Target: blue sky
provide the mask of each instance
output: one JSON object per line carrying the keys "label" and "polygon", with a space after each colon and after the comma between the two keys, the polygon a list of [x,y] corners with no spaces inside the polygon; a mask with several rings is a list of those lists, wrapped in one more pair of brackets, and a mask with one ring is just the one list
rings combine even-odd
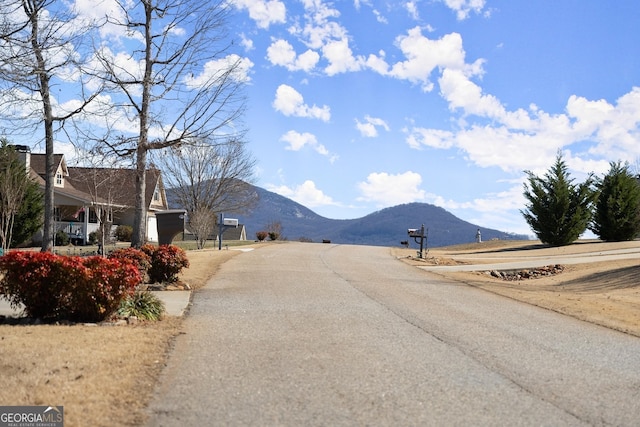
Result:
{"label": "blue sky", "polygon": [[[605,174],[611,161],[627,161],[637,173],[640,167],[640,4],[635,0],[389,0],[383,1],[365,0],[233,0],[229,34],[235,39],[232,55],[207,64],[184,82],[189,87],[229,61],[243,60],[238,78],[246,82],[248,147],[258,161],[255,184],[290,198],[324,216],[337,219],[361,217],[385,207],[412,202],[432,203],[467,221],[508,232],[532,234],[520,213],[526,202],[522,195],[526,169],[542,176],[560,151],[577,182],[591,173]],[[122,70],[136,75],[144,68],[127,50],[138,47],[139,35],[108,24],[92,35],[94,44],[108,50]],[[114,0],[55,2],[55,7],[73,6],[82,18],[117,19],[122,10]],[[55,107],[67,112],[78,107],[77,90],[66,90],[65,84],[74,85],[82,76],[71,72],[56,79]],[[0,101],[0,117],[9,114],[27,115],[39,108],[34,95],[24,93],[25,105],[9,107]],[[106,117],[114,131],[136,132],[136,121],[122,112]],[[42,136],[26,128],[21,136],[9,135],[15,142],[31,144],[33,152],[40,152]],[[75,151],[63,132],[57,132],[56,151],[66,153],[70,164]],[[98,96],[99,106],[119,104],[114,94]],[[103,126],[87,110],[85,118],[91,127]],[[191,29],[176,29],[176,38]]]}
{"label": "blue sky", "polygon": [[590,172],[605,174],[611,161],[628,161],[635,171],[640,155],[640,47],[639,40],[640,4],[635,1],[558,0],[520,1],[464,0],[364,1],[286,1],[238,0],[232,24],[244,56],[250,60],[247,116],[249,147],[258,160],[255,184],[290,198],[329,218],[357,218],[388,206],[411,202],[425,202],[441,206],[464,220],[505,231],[532,234],[522,217],[524,169],[544,174],[560,149],[577,182]]}

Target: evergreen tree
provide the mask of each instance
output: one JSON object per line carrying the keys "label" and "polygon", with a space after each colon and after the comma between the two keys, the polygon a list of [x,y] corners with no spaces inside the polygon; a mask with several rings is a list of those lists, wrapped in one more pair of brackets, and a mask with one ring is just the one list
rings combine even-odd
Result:
{"label": "evergreen tree", "polygon": [[42,228],[44,219],[44,195],[38,184],[31,180],[27,180],[25,192],[23,201],[19,211],[15,214],[12,235],[11,246],[15,247],[31,239],[36,232]]}
{"label": "evergreen tree", "polygon": [[[42,208],[36,207],[39,202],[42,207],[42,195],[37,184],[29,178],[24,162],[20,160],[16,147],[12,145],[5,139],[1,137],[0,142],[0,245],[3,250],[7,250],[17,239],[12,234],[17,231],[21,233],[28,231],[32,234],[40,227],[41,221],[35,229],[31,221],[32,217],[36,223],[42,220]],[[21,223],[16,223],[16,218],[22,213]],[[29,206],[25,204],[29,193]]]}
{"label": "evergreen tree", "polygon": [[622,241],[634,239],[640,232],[640,185],[636,177],[632,175],[627,164],[623,165],[619,162],[615,163],[611,162],[608,174],[598,183],[599,195],[595,208],[594,217],[590,229],[604,241]]}
{"label": "evergreen tree", "polygon": [[544,243],[553,246],[561,246],[569,244],[576,240],[587,228],[592,216],[591,209],[597,194],[594,189],[594,179],[590,175],[584,183],[575,185],[569,175],[566,164],[562,158],[561,153],[557,155],[556,161],[543,178],[538,177],[529,171],[524,171],[528,176],[529,185],[525,184],[524,196],[529,202],[521,213],[537,237]]}

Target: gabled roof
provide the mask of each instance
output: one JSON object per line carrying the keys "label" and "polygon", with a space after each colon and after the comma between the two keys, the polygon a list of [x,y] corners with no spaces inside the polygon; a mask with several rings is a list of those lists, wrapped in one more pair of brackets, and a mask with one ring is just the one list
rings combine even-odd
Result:
{"label": "gabled roof", "polygon": [[[55,154],[54,160],[58,166],[62,167],[65,178],[64,187],[55,187],[55,192],[86,203],[98,202],[131,207],[135,205],[135,183],[136,173],[135,169],[67,167],[63,154]],[[161,172],[157,169],[151,168],[146,171],[145,207],[150,208],[155,190],[159,184],[162,190]],[[45,164],[46,158],[45,154],[31,154],[30,159],[31,170],[29,175],[41,186],[45,185],[44,179],[46,172]],[[166,203],[162,194],[163,200],[162,205],[166,207]]]}
{"label": "gabled roof", "polygon": [[[44,178],[46,174],[46,154],[31,153],[30,158],[30,166],[32,170],[36,172],[40,177]],[[68,171],[64,157],[64,155],[60,154],[54,154],[54,171],[61,167],[65,176],[68,175]]]}
{"label": "gabled roof", "polygon": [[[135,189],[136,171],[132,169],[98,168],[69,167],[69,175],[66,179],[65,191],[67,185],[86,194],[93,201],[107,202],[118,205],[125,206],[135,206]],[[150,207],[154,192],[158,184],[162,185],[160,171],[156,169],[147,169],[145,176],[146,181],[145,194],[145,206]]]}

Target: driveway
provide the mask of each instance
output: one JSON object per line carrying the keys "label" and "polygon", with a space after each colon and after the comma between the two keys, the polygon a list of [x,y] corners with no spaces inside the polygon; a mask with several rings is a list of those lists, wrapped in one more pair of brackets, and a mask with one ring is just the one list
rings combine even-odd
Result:
{"label": "driveway", "polygon": [[636,425],[640,417],[640,339],[479,290],[404,264],[391,256],[388,248],[374,247],[289,243],[270,245],[227,261],[206,287],[194,293],[191,307],[157,387],[149,412],[151,426],[217,425],[337,426],[396,425]]}
{"label": "driveway", "polygon": [[523,269],[540,267],[552,264],[582,264],[630,259],[636,259],[640,260],[640,247],[630,248],[588,252],[576,254],[541,256],[523,256],[521,252],[510,254],[506,253],[501,256],[496,256],[495,253],[489,256],[481,253],[457,255],[451,258],[467,264],[426,266],[418,266],[425,271],[438,271],[443,272],[466,271],[509,270]]}

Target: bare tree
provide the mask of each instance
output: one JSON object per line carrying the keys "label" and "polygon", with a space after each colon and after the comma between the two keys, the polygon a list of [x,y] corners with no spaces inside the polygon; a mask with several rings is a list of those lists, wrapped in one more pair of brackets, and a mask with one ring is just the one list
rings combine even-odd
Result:
{"label": "bare tree", "polygon": [[[4,121],[15,119],[15,132],[24,132],[28,125],[44,127],[44,138],[46,157],[45,196],[45,208],[42,251],[52,250],[54,231],[54,136],[67,120],[80,113],[100,91],[87,95],[78,70],[83,59],[78,49],[91,25],[86,21],[81,23],[68,5],[54,0],[0,0],[0,89]],[[64,108],[56,102],[52,92],[57,83],[76,79],[77,99],[67,104],[72,106]]]}
{"label": "bare tree", "polygon": [[15,216],[20,210],[29,182],[25,166],[19,159],[16,151],[3,140],[0,149],[0,243],[4,252],[10,247]]}
{"label": "bare tree", "polygon": [[[141,0],[131,4],[122,2],[120,12],[108,18],[108,25],[122,29],[127,36],[125,54],[113,52],[105,45],[96,52],[99,65],[94,74],[109,86],[114,100],[114,116],[130,121],[129,127],[136,132],[121,130],[119,134],[102,136],[98,141],[120,156],[135,156],[136,172],[136,187],[135,214],[132,246],[140,246],[146,242],[145,174],[149,151],[175,146],[182,146],[198,140],[208,140],[214,136],[240,134],[238,121],[244,112],[245,104],[241,91],[249,63],[230,51],[233,44],[227,41],[226,18],[232,5],[225,0]],[[109,129],[109,133],[117,131],[118,126]]]}
{"label": "bare tree", "polygon": [[216,225],[216,214],[217,213],[203,206],[188,215],[189,223],[189,228],[196,238],[197,249],[203,249],[209,236],[210,236]]}
{"label": "bare tree", "polygon": [[195,234],[198,241],[204,242],[215,226],[218,213],[240,213],[252,207],[258,198],[250,183],[253,179],[255,160],[248,152],[243,141],[234,137],[217,143],[204,141],[166,150],[158,160],[164,172],[165,183],[175,198],[175,203],[188,212],[190,229]]}
{"label": "bare tree", "polygon": [[[70,180],[74,187],[90,195],[91,201],[91,208],[95,214],[99,229],[100,246],[105,249],[106,240],[110,234],[114,215],[125,210],[127,208],[121,201],[127,198],[127,193],[131,191],[127,186],[122,177],[122,169],[115,167],[110,168],[104,166],[109,163],[109,159],[100,159],[97,163],[103,167],[73,167],[73,176]],[[94,158],[92,163],[96,163]]]}

